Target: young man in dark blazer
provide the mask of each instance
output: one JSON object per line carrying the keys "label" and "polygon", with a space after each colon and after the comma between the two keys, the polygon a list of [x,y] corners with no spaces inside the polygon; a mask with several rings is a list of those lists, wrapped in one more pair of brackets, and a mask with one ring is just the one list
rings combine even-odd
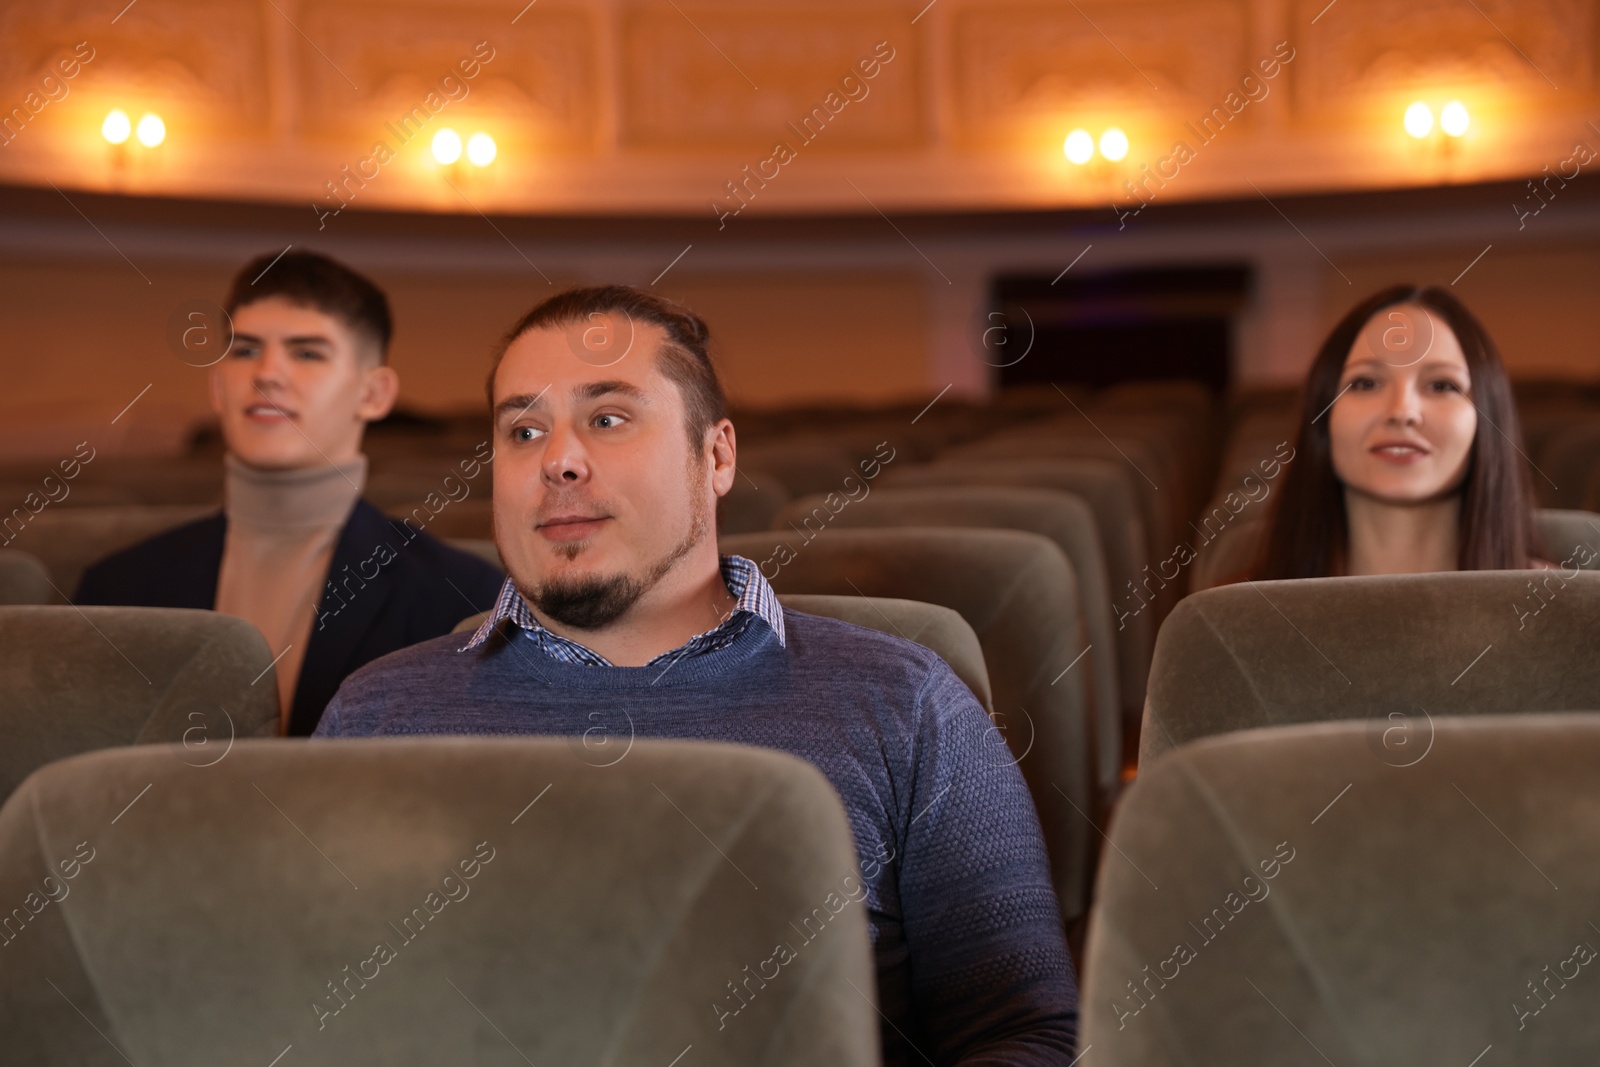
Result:
{"label": "young man in dark blazer", "polygon": [[100,561],[85,573],[75,599],[80,604],[209,608],[246,618],[263,632],[275,658],[283,734],[309,736],[344,677],[371,660],[411,644],[448,633],[459,620],[493,607],[503,575],[475,556],[452,549],[415,527],[389,519],[360,497],[368,469],[361,445],[365,425],[388,414],[398,396],[398,376],[385,362],[393,326],[386,297],[371,281],[325,256],[292,251],[275,260],[265,255],[245,266],[234,280],[225,305],[234,325],[231,349],[211,371],[210,392],[227,448],[223,512],[169,531]]}

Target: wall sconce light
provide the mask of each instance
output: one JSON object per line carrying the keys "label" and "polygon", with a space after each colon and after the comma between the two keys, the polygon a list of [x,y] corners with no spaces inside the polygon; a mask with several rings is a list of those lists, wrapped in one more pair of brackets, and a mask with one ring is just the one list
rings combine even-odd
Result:
{"label": "wall sconce light", "polygon": [[1445,104],[1440,114],[1440,126],[1444,133],[1452,137],[1458,138],[1464,136],[1470,126],[1470,117],[1466,108],[1459,100],[1453,100]]}
{"label": "wall sconce light", "polygon": [[[458,163],[463,154],[463,144],[460,134],[451,128],[442,128],[434,135],[431,148],[434,159],[441,165],[450,166]],[[497,155],[497,144],[490,135],[481,131],[471,134],[465,145],[465,153],[469,162],[478,167],[485,167],[494,161]]]}
{"label": "wall sconce light", "polygon": [[1119,162],[1127,156],[1129,149],[1129,141],[1127,136],[1120,128],[1112,127],[1103,132],[1099,141],[1099,150],[1103,157],[1112,162]]}
{"label": "wall sconce light", "polygon": [[1408,106],[1403,117],[1403,126],[1407,133],[1414,138],[1419,139],[1426,138],[1433,128],[1434,120],[1432,109],[1426,102],[1416,101]]}
{"label": "wall sconce light", "polygon": [[102,136],[109,143],[113,145],[120,145],[126,142],[132,131],[132,125],[126,112],[121,109],[112,109],[107,115],[101,127]]}
{"label": "wall sconce light", "polygon": [[1068,161],[1076,165],[1083,165],[1088,163],[1094,155],[1094,141],[1091,134],[1086,129],[1073,129],[1067,136],[1063,146],[1064,153]]}
{"label": "wall sconce light", "polygon": [[153,148],[164,142],[167,128],[158,114],[148,112],[143,115],[135,127],[126,111],[116,107],[108,113],[101,126],[102,137],[110,144],[118,146],[125,144],[132,134],[145,147]]}
{"label": "wall sconce light", "polygon": [[[1069,162],[1081,166],[1089,163],[1095,155],[1096,143],[1093,137],[1086,129],[1076,128],[1068,134],[1063,144],[1063,151]],[[1101,156],[1111,162],[1119,162],[1127,156],[1130,145],[1127,135],[1119,127],[1109,127],[1099,137],[1098,148]]]}
{"label": "wall sconce light", "polygon": [[462,142],[460,136],[452,128],[441,128],[434,136],[431,143],[432,154],[436,161],[443,165],[450,165],[455,163],[459,160],[462,153]]}
{"label": "wall sconce light", "polygon": [[484,167],[493,162],[497,155],[497,144],[489,134],[482,132],[476,132],[469,138],[466,149],[467,157],[472,164],[479,167]]}
{"label": "wall sconce light", "polygon": [[166,130],[163,120],[154,113],[146,113],[140,119],[135,130],[135,135],[141,144],[152,149],[164,142]]}

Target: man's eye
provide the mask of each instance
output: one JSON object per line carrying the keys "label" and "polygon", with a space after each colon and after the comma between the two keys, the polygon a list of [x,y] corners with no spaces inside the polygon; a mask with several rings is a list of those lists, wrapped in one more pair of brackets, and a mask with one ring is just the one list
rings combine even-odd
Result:
{"label": "man's eye", "polygon": [[594,424],[601,428],[613,428],[621,424],[623,420],[620,416],[612,414],[598,415],[594,420]]}
{"label": "man's eye", "polygon": [[324,357],[322,352],[317,349],[299,349],[294,353],[296,358],[305,361],[321,361]]}
{"label": "man's eye", "polygon": [[537,439],[540,433],[536,428],[524,426],[513,428],[511,435],[515,441],[522,442],[529,442]]}

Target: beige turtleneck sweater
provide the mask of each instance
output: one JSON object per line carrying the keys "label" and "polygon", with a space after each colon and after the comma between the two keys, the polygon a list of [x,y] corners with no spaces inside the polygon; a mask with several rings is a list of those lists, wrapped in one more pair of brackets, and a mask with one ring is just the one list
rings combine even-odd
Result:
{"label": "beige turtleneck sweater", "polygon": [[252,468],[230,454],[225,457],[225,492],[226,534],[214,609],[249,621],[263,633],[274,658],[280,708],[280,735],[285,730],[317,607],[338,537],[364,487],[368,461],[361,455],[346,463],[303,470],[269,471]]}

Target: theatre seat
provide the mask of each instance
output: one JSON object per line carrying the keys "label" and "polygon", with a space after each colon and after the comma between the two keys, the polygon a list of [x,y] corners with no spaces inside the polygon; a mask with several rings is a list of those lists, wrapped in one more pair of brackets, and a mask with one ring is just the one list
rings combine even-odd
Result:
{"label": "theatre seat", "polygon": [[280,720],[272,655],[258,629],[242,619],[207,611],[157,608],[41,606],[0,608],[0,798],[10,793],[29,772],[49,762],[94,749],[159,742],[180,743],[181,758],[197,766],[221,757],[233,738],[275,736]]}
{"label": "theatre seat", "polygon": [[1600,715],[1586,714],[1438,718],[1433,748],[1424,759],[1401,769],[1375,756],[1370,730],[1361,722],[1330,722],[1237,733],[1188,745],[1144,768],[1115,813],[1088,936],[1080,1046],[1099,1067],[1279,1067],[1283,1065],[1590,1064],[1600,1043],[1594,900],[1600,895]]}
{"label": "theatre seat", "polygon": [[240,742],[214,767],[186,767],[180,749],[144,747],[83,755],[39,770],[0,811],[0,899],[24,916],[5,920],[0,970],[0,1025],[7,1062],[43,1067],[124,1064],[381,1064],[403,1067],[443,1064],[876,1065],[880,1058],[873,969],[853,838],[840,803],[821,772],[786,754],[731,746],[637,740],[622,760],[601,769],[583,761],[565,740],[438,738],[314,742],[275,740]]}
{"label": "theatre seat", "polygon": [[1009,746],[1028,784],[1041,821],[1065,922],[1069,927],[1085,911],[1097,835],[1088,820],[1095,811],[1093,718],[1083,675],[1070,668],[1086,650],[1072,569],[1058,547],[1041,535],[1009,530],[912,528],[892,529],[840,529],[827,529],[809,541],[791,533],[747,534],[719,539],[721,550],[755,559],[780,594],[801,593],[895,597],[942,605],[960,612],[978,637],[992,684],[997,733]]}
{"label": "theatre seat", "polygon": [[719,533],[739,533],[759,531],[769,527],[774,517],[788,498],[788,493],[775,476],[756,470],[748,470],[741,464],[733,485],[728,493],[717,500],[717,529]]}
{"label": "theatre seat", "polygon": [[1555,509],[1535,510],[1535,521],[1549,561],[1569,570],[1575,567],[1586,570],[1600,570],[1600,514],[1591,511]]}
{"label": "theatre seat", "polygon": [[911,640],[932,650],[945,661],[992,715],[994,709],[991,685],[981,646],[972,628],[958,612],[938,605],[896,598],[849,595],[785,594],[778,597],[783,606],[799,612],[828,617]]}
{"label": "theatre seat", "polygon": [[[1160,602],[1146,592],[1160,584],[1142,569],[1151,564],[1152,574],[1164,556],[1152,556],[1145,526],[1133,492],[1122,470],[1106,461],[1055,459],[947,462],[887,469],[874,488],[931,488],[943,486],[1007,486],[1057,490],[1075,494],[1089,504],[1096,520],[1110,578],[1110,611],[1116,627],[1120,693],[1124,706],[1142,709]],[[1125,721],[1125,730],[1136,724]]]}
{"label": "theatre seat", "polygon": [[[1087,427],[1071,433],[1027,428],[988,438],[945,453],[940,461],[957,462],[999,462],[1059,459],[1100,461],[1121,472],[1137,503],[1148,536],[1155,545],[1171,540],[1177,531],[1177,509],[1186,495],[1174,487],[1180,482],[1174,463],[1150,442],[1124,436],[1120,441],[1108,440]],[[1165,493],[1157,486],[1164,483]]]}
{"label": "theatre seat", "polygon": [[[748,472],[764,472],[774,477],[784,491],[791,494],[830,491],[844,488],[846,479],[861,480],[862,472],[857,466],[857,459],[871,459],[872,452],[856,457],[843,444],[827,439],[825,435],[797,436],[776,439],[739,450],[739,462]],[[756,473],[753,479],[758,486],[766,485]]]}
{"label": "theatre seat", "polygon": [[[1211,539],[1202,545],[1200,535],[1195,538],[1196,559],[1191,567],[1193,591],[1211,588],[1225,581],[1238,579],[1254,565],[1267,529],[1267,512],[1259,505],[1242,505],[1236,516],[1223,506],[1222,513],[1231,517],[1225,525],[1219,517],[1208,523],[1202,518],[1204,535]],[[1555,509],[1535,509],[1535,524],[1549,561],[1569,569],[1600,570],[1600,514],[1587,511]]]}
{"label": "theatre seat", "polygon": [[[1046,536],[1064,552],[1073,570],[1079,592],[1079,606],[1090,651],[1077,669],[1087,671],[1096,719],[1096,764],[1099,787],[1106,799],[1115,794],[1120,782],[1124,714],[1118,685],[1115,629],[1112,624],[1105,559],[1092,511],[1082,498],[1063,491],[1002,486],[996,487],[957,486],[919,489],[879,489],[856,501],[839,494],[806,497],[791,503],[775,518],[774,529],[815,532],[833,525],[841,528],[927,526],[1024,530]],[[1142,706],[1134,705],[1126,713],[1131,726],[1136,726]]]}
{"label": "theatre seat", "polygon": [[57,603],[73,594],[85,569],[106,556],[136,544],[156,534],[217,512],[214,506],[190,504],[153,505],[133,504],[121,506],[92,506],[48,508],[33,518],[15,539],[13,546],[35,555],[44,564],[61,596],[52,595],[50,602]]}
{"label": "theatre seat", "polygon": [[1403,761],[1443,716],[1600,708],[1600,659],[1594,655],[1595,634],[1600,633],[1600,573],[1544,570],[1455,572],[1393,576],[1328,578],[1234,584],[1191,595],[1168,617],[1157,642],[1140,745],[1140,766],[1177,745],[1211,735],[1253,727],[1335,719],[1366,719],[1386,758]]}
{"label": "theatre seat", "polygon": [[1600,423],[1591,412],[1585,417],[1574,418],[1549,435],[1536,454],[1535,471],[1529,476],[1540,503],[1547,507],[1564,508],[1581,507],[1592,474],[1600,463]]}
{"label": "theatre seat", "polygon": [[47,571],[37,558],[27,553],[15,550],[0,551],[0,605],[37,605],[50,604],[57,599]]}
{"label": "theatre seat", "polygon": [[[788,594],[779,596],[780,603],[794,610],[832,618],[913,640],[940,655],[989,711],[993,712],[993,699],[989,677],[978,638],[960,613],[938,605],[894,598],[827,595]],[[454,628],[455,633],[470,633],[477,630],[490,613],[484,612],[465,619]],[[457,542],[459,548],[487,542]]]}

